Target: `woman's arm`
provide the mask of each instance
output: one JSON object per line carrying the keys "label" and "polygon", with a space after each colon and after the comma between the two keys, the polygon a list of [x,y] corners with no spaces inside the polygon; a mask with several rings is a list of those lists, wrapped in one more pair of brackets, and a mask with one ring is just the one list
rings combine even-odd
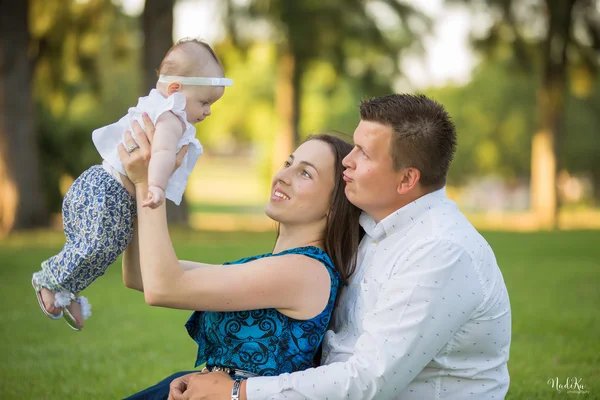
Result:
{"label": "woman's arm", "polygon": [[[139,251],[138,224],[136,217],[133,222],[133,236],[131,242],[122,255],[122,272],[123,282],[126,287],[143,292],[143,283],[140,266]],[[187,146],[184,146],[176,155],[173,171],[175,171],[180,166],[187,151]],[[179,265],[186,270],[201,267],[202,264],[181,260]],[[143,117],[145,125],[152,122],[146,113]],[[148,140],[152,141],[152,138],[148,137]],[[134,125],[138,124],[134,121]]]}
{"label": "woman's arm", "polygon": [[138,222],[135,218],[133,224],[133,237],[129,245],[124,252],[122,256],[122,272],[123,282],[126,287],[143,292],[143,282],[140,268],[139,253]]}
{"label": "woman's arm", "polygon": [[[267,308],[276,308],[288,315],[300,319],[313,317],[321,312],[327,303],[330,291],[330,277],[325,267],[318,261],[302,255],[286,255],[262,258],[248,263],[224,267],[204,264],[204,268],[185,270],[179,265],[167,228],[166,207],[162,205],[155,209],[145,208],[138,204],[139,234],[140,246],[143,250],[140,255],[146,302],[151,305],[180,309],[212,311],[234,311]],[[137,195],[143,197],[145,185],[137,185]]]}
{"label": "woman's arm", "polygon": [[[331,281],[327,269],[318,261],[303,255],[288,255],[268,257],[244,264],[225,267],[213,266],[184,270],[179,264],[169,236],[166,215],[166,208],[164,204],[154,209],[142,207],[140,199],[144,199],[148,190],[147,167],[150,156],[150,146],[144,133],[139,126],[135,126],[139,148],[129,154],[120,145],[119,153],[128,175],[136,187],[136,196],[138,200],[138,212],[140,260],[146,302],[151,305],[182,309],[213,311],[228,311],[275,308],[289,316],[300,319],[310,318],[320,313],[325,307],[329,298]],[[128,144],[132,141],[130,133],[126,140]]]}
{"label": "woman's arm", "polygon": [[[133,237],[129,245],[122,255],[122,270],[123,282],[126,287],[143,292],[144,291],[140,265],[139,249],[138,226],[137,217],[133,224]],[[201,267],[209,266],[209,264],[205,264],[182,260],[179,260],[179,266],[184,270],[190,270]]]}

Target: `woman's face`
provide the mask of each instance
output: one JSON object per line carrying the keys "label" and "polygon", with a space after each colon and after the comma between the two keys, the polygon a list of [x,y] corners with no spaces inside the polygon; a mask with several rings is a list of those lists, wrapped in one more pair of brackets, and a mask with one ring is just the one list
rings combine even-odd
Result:
{"label": "woman's face", "polygon": [[328,144],[319,140],[309,140],[298,147],[294,153],[290,155],[280,170],[274,177],[272,183],[270,200],[265,209],[265,213],[272,219],[287,225],[317,223],[321,221],[325,222],[330,207],[332,194],[335,182],[334,175],[334,156],[333,152]]}

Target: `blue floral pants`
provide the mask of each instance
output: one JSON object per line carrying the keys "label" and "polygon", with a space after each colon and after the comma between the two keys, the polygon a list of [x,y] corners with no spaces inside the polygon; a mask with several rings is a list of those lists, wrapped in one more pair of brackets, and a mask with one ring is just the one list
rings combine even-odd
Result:
{"label": "blue floral pants", "polygon": [[128,246],[133,236],[133,221],[136,214],[136,202],[129,192],[106,171],[99,164],[90,168],[77,178],[65,196],[62,207],[63,225],[66,242],[62,250],[56,255],[43,262],[41,271],[34,273],[33,280],[39,285],[55,292],[62,291],[77,293],[86,288],[96,279],[104,274],[106,270]]}

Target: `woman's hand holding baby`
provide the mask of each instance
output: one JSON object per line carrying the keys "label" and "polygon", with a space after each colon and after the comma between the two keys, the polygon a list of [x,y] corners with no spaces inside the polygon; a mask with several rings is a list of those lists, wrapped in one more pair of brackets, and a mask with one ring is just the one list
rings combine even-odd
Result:
{"label": "woman's hand holding baby", "polygon": [[132,151],[128,152],[122,144],[119,145],[118,150],[119,156],[128,177],[134,185],[147,184],[148,180],[148,167],[151,155],[151,142],[154,131],[154,126],[151,121],[144,118],[144,126],[145,130],[143,130],[137,121],[134,121],[133,128],[137,141],[133,139],[131,132],[127,131],[125,134],[125,143],[128,148],[136,146]]}
{"label": "woman's hand holding baby", "polygon": [[[133,128],[137,142],[133,138],[131,132],[127,131],[125,134],[125,143],[127,147],[138,146],[130,152],[127,152],[126,148],[120,143],[118,150],[119,157],[128,176],[132,183],[137,186],[148,186],[148,168],[151,156],[151,145],[155,130],[155,127],[148,115],[144,113],[143,117],[144,129],[134,120]],[[180,166],[189,146],[186,145],[177,153],[174,171]],[[151,199],[144,194],[143,198],[147,198],[143,202],[151,206],[148,202]],[[164,191],[163,194],[163,199],[158,202],[153,208],[157,207],[164,199]],[[158,199],[160,195],[154,197],[154,192],[152,199]]]}

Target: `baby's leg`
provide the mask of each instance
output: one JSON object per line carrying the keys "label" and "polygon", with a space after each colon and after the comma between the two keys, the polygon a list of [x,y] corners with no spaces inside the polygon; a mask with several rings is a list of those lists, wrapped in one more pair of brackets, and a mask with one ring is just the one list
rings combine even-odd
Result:
{"label": "baby's leg", "polygon": [[60,275],[59,271],[62,267],[59,257],[61,253],[68,251],[71,242],[75,236],[75,230],[73,225],[71,209],[71,188],[63,200],[62,209],[63,230],[66,238],[66,242],[60,253],[43,262],[41,270],[33,274],[32,279],[32,283],[40,304],[50,318],[57,319],[62,317],[62,305],[56,303],[56,293],[60,292],[65,290],[55,276]]}
{"label": "baby's leg", "polygon": [[66,245],[61,252],[47,261],[47,264],[58,265],[51,269],[59,286],[71,293],[77,293],[85,289],[95,280],[104,274],[109,266],[114,263],[130,242],[133,234],[132,227],[135,214],[135,201],[122,185],[118,182],[100,166],[94,166],[87,171],[73,185],[65,199],[68,206],[64,208],[65,218],[71,221]]}
{"label": "baby's leg", "polygon": [[52,319],[58,319],[62,317],[62,307],[55,305],[55,292],[39,284],[48,280],[42,278],[44,271],[39,271],[34,274],[32,280],[32,284],[36,293],[39,305],[47,316]]}
{"label": "baby's leg", "polygon": [[61,308],[56,306],[55,305],[55,293],[45,288],[41,288],[40,293],[42,297],[43,302],[46,309],[50,314],[57,315],[61,312]]}
{"label": "baby's leg", "polygon": [[106,270],[124,250],[131,240],[133,233],[132,227],[135,214],[135,201],[123,186],[118,182],[100,166],[94,166],[82,174],[74,183],[65,197],[63,205],[63,214],[66,242],[60,253],[42,263],[42,268],[53,287],[44,286],[51,290],[66,292],[67,296],[60,304],[68,308],[77,320],[77,315],[85,316],[77,302],[71,302],[73,295],[85,289],[96,279],[104,274]]}

